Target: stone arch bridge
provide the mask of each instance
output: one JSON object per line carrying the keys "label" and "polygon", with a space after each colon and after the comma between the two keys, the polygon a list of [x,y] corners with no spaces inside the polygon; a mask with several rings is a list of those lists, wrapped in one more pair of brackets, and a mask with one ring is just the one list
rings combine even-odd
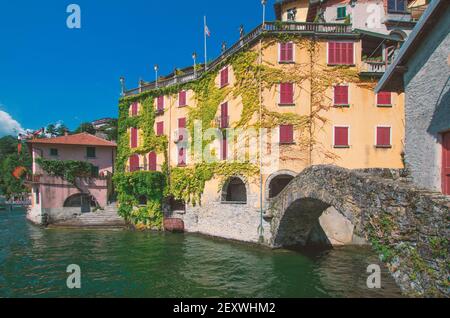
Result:
{"label": "stone arch bridge", "polygon": [[404,178],[403,171],[385,169],[349,170],[334,166],[314,166],[307,169],[296,177],[292,181],[272,202],[267,212],[266,218],[271,220],[271,238],[269,244],[273,247],[283,247],[307,244],[309,235],[320,216],[331,206],[354,225],[354,233],[367,240],[380,255],[382,260],[386,263],[394,278],[405,293],[420,296],[449,296],[449,227],[450,197],[416,188]]}

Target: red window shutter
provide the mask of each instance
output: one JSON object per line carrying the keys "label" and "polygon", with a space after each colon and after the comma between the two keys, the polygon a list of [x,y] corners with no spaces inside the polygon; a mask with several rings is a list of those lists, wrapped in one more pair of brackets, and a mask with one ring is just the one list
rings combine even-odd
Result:
{"label": "red window shutter", "polygon": [[156,171],[157,169],[157,156],[156,152],[150,152],[148,156],[148,170],[151,171]]}
{"label": "red window shutter", "polygon": [[293,83],[281,83],[280,86],[280,104],[292,104],[294,103],[293,92]]}
{"label": "red window shutter", "polygon": [[284,62],[287,61],[287,56],[286,43],[280,43],[280,56],[279,60],[280,62]]}
{"label": "red window shutter", "polygon": [[335,131],[334,134],[335,138],[334,145],[336,146],[340,146],[345,147],[349,146],[349,131],[348,127],[335,127]]}
{"label": "red window shutter", "polygon": [[328,64],[337,65],[339,64],[344,65],[354,65],[354,42],[328,42]]}
{"label": "red window shutter", "polygon": [[134,172],[139,170],[139,156],[137,155],[132,155],[129,160],[130,172]]}
{"label": "red window shutter", "polygon": [[179,133],[179,141],[185,140],[184,139],[185,131],[181,131],[186,129],[186,118],[179,118],[178,121],[178,127],[180,131]]}
{"label": "red window shutter", "polygon": [[391,128],[389,127],[377,127],[377,146],[391,146]]}
{"label": "red window shutter", "polygon": [[228,103],[225,103],[221,105],[221,124],[220,128],[228,128]]}
{"label": "red window shutter", "polygon": [[164,135],[164,122],[158,122],[157,125],[157,130],[156,134],[157,136],[161,136]]}
{"label": "red window shutter", "polygon": [[182,147],[180,147],[179,150],[178,161],[178,165],[186,165],[186,150]]}
{"label": "red window shutter", "polygon": [[222,140],[221,151],[221,159],[223,160],[227,160],[227,152],[228,148],[227,139],[225,136]]}
{"label": "red window shutter", "polygon": [[179,94],[179,106],[185,106],[187,105],[186,98],[186,91],[180,91]]}
{"label": "red window shutter", "polygon": [[138,129],[136,128],[131,128],[131,148],[136,148],[138,145]]}
{"label": "red window shutter", "polygon": [[347,42],[347,49],[346,47],[347,57],[346,64],[351,65],[355,64],[354,63],[354,44],[353,42],[349,42],[348,44]]}
{"label": "red window shutter", "polygon": [[222,87],[228,84],[228,67],[224,68],[221,72],[221,87]]}
{"label": "red window shutter", "polygon": [[159,111],[164,110],[164,96],[159,96],[157,99],[157,110]]}
{"label": "red window shutter", "polygon": [[280,143],[286,144],[287,143],[293,143],[293,125],[281,125],[280,128]]}
{"label": "red window shutter", "polygon": [[136,102],[132,104],[132,116],[137,116],[138,114],[138,103]]}
{"label": "red window shutter", "polygon": [[347,105],[349,104],[348,95],[348,86],[347,86],[341,85],[343,86],[335,86],[334,91],[334,104],[337,105]]}
{"label": "red window shutter", "polygon": [[390,105],[392,104],[391,93],[392,92],[379,92],[377,96],[377,105]]}
{"label": "red window shutter", "polygon": [[291,62],[292,60],[293,62],[293,43],[291,42],[289,43],[287,43],[287,49],[286,47],[287,52],[286,53],[286,57],[287,61]]}
{"label": "red window shutter", "polygon": [[336,51],[336,47],[335,42],[329,42],[328,45],[328,64],[336,64],[336,57],[335,59]]}

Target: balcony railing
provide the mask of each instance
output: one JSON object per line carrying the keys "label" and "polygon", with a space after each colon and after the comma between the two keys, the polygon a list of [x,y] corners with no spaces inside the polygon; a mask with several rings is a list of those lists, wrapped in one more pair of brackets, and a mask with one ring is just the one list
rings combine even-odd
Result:
{"label": "balcony railing", "polygon": [[386,62],[372,61],[364,61],[362,62],[361,73],[377,73],[382,74],[386,72],[387,66],[386,67]]}
{"label": "balcony railing", "polygon": [[428,6],[428,4],[425,5],[417,6],[409,8],[408,10],[411,15],[412,20],[414,21],[418,21],[426,10]]}
{"label": "balcony railing", "polygon": [[[340,34],[355,35],[350,24],[334,23],[322,23],[300,22],[266,22],[264,25],[260,25],[239,40],[208,65],[208,69],[213,69],[222,63],[226,59],[240,50],[247,45],[255,42],[263,34],[289,33],[310,34]],[[156,82],[146,83],[137,88],[125,91],[124,96],[134,95],[151,90],[190,82],[199,79],[204,74],[205,70],[190,71],[182,74],[176,74],[171,78],[159,80]]]}

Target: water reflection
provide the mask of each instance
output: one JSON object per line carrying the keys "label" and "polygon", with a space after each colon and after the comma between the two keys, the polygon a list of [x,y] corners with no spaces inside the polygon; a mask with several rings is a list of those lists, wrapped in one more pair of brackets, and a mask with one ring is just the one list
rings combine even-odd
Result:
{"label": "water reflection", "polygon": [[[27,224],[23,212],[0,213],[0,297],[18,297],[22,296],[41,297],[254,297],[371,297],[400,296],[399,291],[388,274],[383,272],[383,290],[374,292],[367,289],[365,283],[367,278],[366,269],[368,264],[377,263],[377,257],[367,248],[346,248],[316,253],[308,253],[283,250],[274,251],[245,244],[235,243],[193,235],[179,235],[122,231],[58,230],[46,230]],[[70,264],[79,264],[82,271],[82,290],[67,290],[66,285],[66,267]]]}

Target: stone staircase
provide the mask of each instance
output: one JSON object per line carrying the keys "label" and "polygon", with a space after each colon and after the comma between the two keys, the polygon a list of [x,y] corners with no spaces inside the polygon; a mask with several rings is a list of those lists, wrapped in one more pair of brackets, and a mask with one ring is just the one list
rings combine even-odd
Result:
{"label": "stone staircase", "polygon": [[60,222],[50,225],[50,227],[89,228],[122,228],[126,226],[126,223],[123,218],[118,215],[116,203],[108,206],[104,210],[100,210],[96,212],[89,213],[85,213],[73,219],[68,220]]}

